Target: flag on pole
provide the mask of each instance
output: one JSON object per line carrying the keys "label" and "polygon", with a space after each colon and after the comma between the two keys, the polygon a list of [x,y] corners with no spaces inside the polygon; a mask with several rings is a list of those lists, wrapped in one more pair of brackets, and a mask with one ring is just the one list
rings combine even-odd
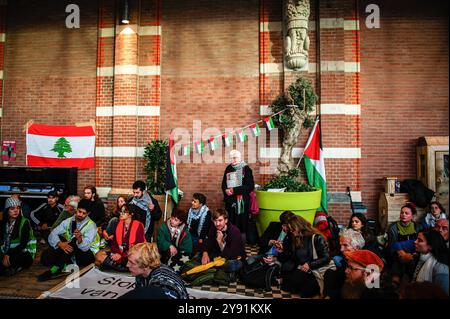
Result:
{"label": "flag on pole", "polygon": [[65,167],[94,168],[95,144],[95,133],[92,126],[61,126],[33,124],[28,127],[26,134],[26,158],[28,166],[45,167]]}
{"label": "flag on pole", "polygon": [[256,137],[260,136],[260,128],[258,124],[259,123],[255,123],[250,125],[251,131],[254,137]]}
{"label": "flag on pole", "polygon": [[172,133],[171,133],[167,150],[166,155],[166,174],[165,187],[166,191],[170,194],[174,202],[178,204],[179,199],[178,192],[178,185],[176,165],[176,155],[174,141],[172,138]]}
{"label": "flag on pole", "polygon": [[230,135],[226,133],[222,135],[223,143],[223,144],[225,147],[229,147],[232,143],[232,136],[230,136]]}
{"label": "flag on pole", "polygon": [[187,145],[183,145],[182,150],[182,155],[185,156],[189,155],[190,153],[190,146],[189,144]]}
{"label": "flag on pole", "polygon": [[272,117],[267,117],[263,119],[263,123],[264,123],[268,131],[270,131],[275,128],[275,126],[273,122]]}
{"label": "flag on pole", "polygon": [[308,180],[311,185],[322,189],[321,202],[321,207],[317,210],[326,213],[328,212],[327,197],[327,190],[325,170],[324,159],[321,137],[320,120],[318,116],[315,123],[307,142],[304,151],[304,161],[306,169]]}
{"label": "flag on pole", "polygon": [[218,145],[218,144],[215,138],[213,137],[212,136],[209,140],[210,149],[213,151],[215,151],[217,149]]}
{"label": "flag on pole", "polygon": [[238,130],[236,134],[237,138],[239,142],[245,142],[247,138],[247,136],[244,131],[245,130],[240,129],[242,130]]}
{"label": "flag on pole", "polygon": [[203,141],[196,141],[195,144],[195,148],[197,153],[199,154],[203,153],[204,149],[204,145]]}

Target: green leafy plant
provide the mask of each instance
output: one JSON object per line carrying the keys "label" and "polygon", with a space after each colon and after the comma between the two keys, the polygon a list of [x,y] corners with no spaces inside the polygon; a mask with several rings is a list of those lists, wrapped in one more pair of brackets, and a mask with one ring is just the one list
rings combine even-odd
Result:
{"label": "green leafy plant", "polygon": [[303,183],[297,180],[300,175],[300,169],[294,168],[286,172],[282,172],[271,179],[261,190],[276,189],[286,188],[285,191],[288,192],[308,192],[317,190],[316,188],[308,184]]}
{"label": "green leafy plant", "polygon": [[306,192],[318,190],[316,188],[306,183],[300,181],[301,170],[295,167],[292,156],[292,149],[297,144],[303,129],[312,127],[314,123],[311,113],[318,98],[310,81],[304,78],[300,77],[288,87],[287,91],[276,98],[270,105],[270,107],[273,113],[283,112],[280,116],[278,124],[283,137],[280,161],[278,168],[279,174],[275,175],[261,190],[266,190],[272,188],[286,188],[285,192]]}
{"label": "green leafy plant", "polygon": [[161,140],[154,140],[147,145],[144,150],[144,158],[146,161],[145,170],[147,174],[147,188],[151,193],[157,195],[165,194],[166,161],[166,154],[168,145],[167,141]]}
{"label": "green leafy plant", "polygon": [[278,124],[283,136],[281,156],[278,168],[279,172],[287,172],[294,167],[292,156],[292,149],[298,142],[300,136],[304,128],[312,127],[314,123],[311,113],[318,98],[310,81],[304,78],[300,77],[288,87],[287,91],[276,98],[269,106],[273,113],[277,113],[281,111],[285,110],[280,116]]}

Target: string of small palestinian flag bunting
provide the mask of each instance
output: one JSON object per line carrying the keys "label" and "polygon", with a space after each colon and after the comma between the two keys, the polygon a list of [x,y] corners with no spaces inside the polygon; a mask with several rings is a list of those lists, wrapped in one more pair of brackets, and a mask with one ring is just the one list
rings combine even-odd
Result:
{"label": "string of small palestinian flag bunting", "polygon": [[181,155],[184,156],[190,155],[191,145],[194,144],[195,149],[196,153],[201,154],[205,151],[205,145],[209,145],[210,151],[215,151],[218,147],[218,139],[222,138],[222,143],[226,148],[232,144],[233,135],[235,134],[238,141],[241,142],[245,142],[247,139],[247,135],[245,132],[246,129],[250,128],[251,132],[254,137],[260,136],[260,128],[259,123],[263,123],[263,124],[269,132],[276,127],[272,118],[278,115],[278,122],[282,124],[282,118],[281,114],[286,111],[289,107],[278,112],[264,118],[256,122],[233,131],[219,135],[210,137],[207,141],[202,140],[191,142],[187,144],[183,144],[180,146],[177,145],[177,148],[181,147]]}

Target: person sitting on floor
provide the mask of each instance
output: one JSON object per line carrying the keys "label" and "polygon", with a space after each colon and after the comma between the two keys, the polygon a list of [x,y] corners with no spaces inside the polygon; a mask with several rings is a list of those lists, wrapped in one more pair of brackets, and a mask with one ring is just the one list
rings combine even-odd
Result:
{"label": "person sitting on floor", "polygon": [[127,272],[126,263],[127,265],[128,252],[130,248],[139,243],[145,242],[144,227],[142,223],[133,219],[135,214],[138,209],[135,205],[123,205],[119,221],[113,225],[113,233],[115,234],[111,243],[111,251],[101,250],[95,256],[97,265],[104,269],[113,269],[118,271]]}
{"label": "person sitting on floor", "polygon": [[333,259],[336,265],[336,270],[329,269],[325,272],[324,277],[324,296],[328,297],[332,299],[339,298],[340,291],[345,281],[346,276],[345,271],[347,266],[346,259],[343,257],[344,253],[357,250],[361,250],[365,246],[365,242],[361,232],[348,228],[341,231],[339,235],[340,245],[340,249],[343,256],[334,256]]}
{"label": "person sitting on floor", "polygon": [[294,213],[290,211],[284,211],[279,218],[280,222],[271,222],[260,238],[259,245],[259,253],[254,256],[249,256],[246,260],[247,264],[252,264],[258,261],[262,261],[267,264],[270,264],[277,261],[277,256],[280,251],[277,249],[281,247],[283,241],[288,233],[288,222],[291,217],[294,216]]}
{"label": "person sitting on floor", "polygon": [[186,212],[181,210],[175,209],[171,216],[167,221],[167,222],[161,225],[158,231],[157,238],[157,244],[161,257],[161,262],[171,267],[176,271],[179,272],[182,267],[189,259],[193,249],[192,241],[190,232],[188,230],[186,223]]}
{"label": "person sitting on floor", "polygon": [[120,217],[120,214],[124,205],[126,205],[128,196],[124,195],[119,195],[116,200],[116,204],[112,212],[108,214],[107,214],[105,222],[102,226],[103,232],[102,230],[102,235],[103,239],[107,241],[111,241],[114,237],[115,227]]}
{"label": "person sitting on floor", "polygon": [[423,229],[429,229],[435,227],[437,221],[441,219],[446,219],[447,217],[444,207],[437,201],[434,201],[430,203],[429,208],[429,212],[422,217],[421,223],[423,227]]}
{"label": "person sitting on floor", "polygon": [[444,240],[440,233],[434,230],[428,230],[426,231],[419,232],[418,236],[415,242],[416,251],[420,254],[418,262],[416,266],[412,280],[412,282],[424,282],[426,281],[441,287],[444,292],[449,296],[449,260],[448,249],[446,248]]}
{"label": "person sitting on floor", "polygon": [[[318,269],[329,264],[330,258],[327,241],[320,231],[313,227],[310,223],[300,216],[294,215],[288,220],[288,234],[279,249],[278,259],[282,264],[281,271],[282,283],[281,288],[286,291],[298,293],[303,297],[311,297],[320,294],[320,287],[312,270]],[[316,250],[317,258],[313,257]]]}
{"label": "person sitting on floor", "polygon": [[206,237],[212,224],[211,213],[209,209],[206,205],[206,198],[204,194],[198,193],[194,193],[191,205],[191,207],[188,212],[187,225],[188,225],[192,240],[194,252],[202,251],[202,247],[206,239]]}
{"label": "person sitting on floor", "polygon": [[368,227],[367,220],[364,214],[360,213],[353,213],[350,218],[348,226],[349,229],[352,229],[361,233],[363,237],[365,242],[365,246],[359,249],[365,249],[370,250],[375,253],[381,258],[381,249],[379,244],[375,235]]}
{"label": "person sitting on floor", "polygon": [[345,269],[346,279],[341,291],[341,297],[344,299],[398,299],[398,295],[393,291],[388,289],[380,288],[379,282],[384,265],[383,261],[374,253],[368,250],[356,250],[344,252],[344,255],[347,261],[346,271]]}
{"label": "person sitting on floor", "polygon": [[69,195],[66,199],[64,203],[64,209],[58,217],[57,219],[52,226],[52,229],[56,228],[62,221],[73,216],[77,209],[78,203],[80,201],[80,197],[76,195]]}
{"label": "person sitting on floor", "polygon": [[38,276],[38,281],[44,281],[60,275],[66,265],[74,263],[81,267],[87,266],[95,261],[95,255],[99,250],[100,239],[97,232],[97,225],[88,217],[91,208],[91,204],[87,199],[82,199],[78,204],[77,211],[74,216],[63,221],[59,226],[52,230],[49,236],[49,242],[50,248],[43,252],[41,258],[41,263],[45,266],[52,266],[51,269]]}
{"label": "person sitting on floor", "polygon": [[203,265],[208,263],[216,257],[222,257],[227,260],[223,268],[224,271],[228,273],[234,273],[242,268],[242,261],[239,259],[244,259],[246,256],[241,234],[237,227],[229,222],[227,210],[218,209],[213,212],[212,216],[214,227],[211,227],[205,244],[203,248],[201,262]]}
{"label": "person sitting on floor", "polygon": [[136,180],[132,185],[133,191],[133,197],[129,201],[130,204],[136,205],[140,209],[140,213],[135,218],[142,222],[144,224],[145,234],[146,239],[149,243],[153,241],[154,226],[155,222],[159,220],[162,216],[162,211],[158,202],[146,189],[146,183],[140,180]]}
{"label": "person sitting on floor", "polygon": [[102,201],[97,193],[96,187],[92,186],[93,185],[89,185],[84,188],[84,198],[88,200],[89,201],[91,206],[89,218],[96,224],[98,228],[104,223],[105,217],[105,207]]}
{"label": "person sitting on floor", "polygon": [[51,230],[51,225],[53,225],[58,218],[61,213],[64,209],[64,206],[58,203],[59,196],[56,191],[53,190],[47,193],[47,203],[44,203],[30,213],[31,221],[36,230],[40,231],[42,235],[42,239],[46,241]]}
{"label": "person sitting on floor", "polygon": [[434,229],[439,232],[444,239],[447,249],[449,249],[449,220],[447,219],[441,219],[437,221]]}
{"label": "person sitting on floor", "polygon": [[422,226],[412,220],[417,211],[414,204],[408,203],[401,207],[400,216],[400,220],[391,224],[388,229],[388,244],[387,249],[391,259],[391,281],[394,286],[399,286],[404,276],[407,276],[409,282],[413,273],[415,264],[412,256],[415,254],[415,247],[414,243],[417,238],[418,232],[422,230]]}
{"label": "person sitting on floor", "polygon": [[0,224],[0,275],[5,274],[12,275],[24,268],[28,268],[32,263],[36,253],[36,241],[29,220],[21,215],[21,202],[13,197],[11,197],[6,200],[5,207],[5,214],[3,219]]}
{"label": "person sitting on floor", "polygon": [[128,260],[127,267],[136,280],[136,289],[142,289],[142,287],[153,286],[161,288],[166,296],[172,299],[188,299],[189,296],[184,283],[180,276],[168,266],[161,264],[160,257],[156,243],[150,243],[146,242],[135,245],[131,248],[128,255]]}

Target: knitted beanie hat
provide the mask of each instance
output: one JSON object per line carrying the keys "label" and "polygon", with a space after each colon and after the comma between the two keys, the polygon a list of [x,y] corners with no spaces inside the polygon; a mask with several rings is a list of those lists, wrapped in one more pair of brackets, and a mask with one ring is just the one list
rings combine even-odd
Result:
{"label": "knitted beanie hat", "polygon": [[20,208],[21,204],[21,201],[12,197],[8,197],[5,203],[5,211],[7,211],[10,207],[19,206]]}

